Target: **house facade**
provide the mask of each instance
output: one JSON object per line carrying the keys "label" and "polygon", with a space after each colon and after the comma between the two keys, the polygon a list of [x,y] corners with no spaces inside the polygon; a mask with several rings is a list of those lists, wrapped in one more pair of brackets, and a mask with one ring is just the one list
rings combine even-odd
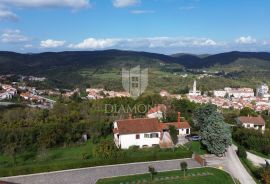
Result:
{"label": "house facade", "polygon": [[237,118],[236,119],[238,125],[243,127],[246,128],[252,128],[257,130],[261,130],[264,131],[265,129],[265,123],[264,119],[260,116],[256,117],[246,116],[242,116]]}
{"label": "house facade", "polygon": [[164,135],[168,135],[169,126],[175,126],[179,133],[178,136],[184,136],[190,134],[190,126],[188,122],[180,122],[180,112],[178,115],[178,122],[170,123],[163,123],[159,122],[158,118],[147,118],[133,119],[117,120],[113,123],[113,127],[114,139],[116,146],[122,149],[127,149],[133,146],[137,146],[141,148],[148,147],[159,146],[163,142],[165,137]]}
{"label": "house facade", "polygon": [[154,107],[150,109],[149,110],[147,113],[147,118],[158,118],[160,120],[166,117],[166,109],[167,109],[165,105],[163,104],[159,104]]}

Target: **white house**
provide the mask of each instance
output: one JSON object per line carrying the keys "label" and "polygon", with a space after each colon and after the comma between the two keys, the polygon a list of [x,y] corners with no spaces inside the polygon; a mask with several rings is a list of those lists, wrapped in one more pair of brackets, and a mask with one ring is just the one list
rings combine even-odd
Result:
{"label": "white house", "polygon": [[217,97],[225,97],[227,93],[227,91],[223,90],[214,90],[213,93],[214,96]]}
{"label": "white house", "polygon": [[159,104],[154,107],[150,109],[149,110],[147,113],[147,118],[158,118],[160,121],[162,118],[166,118],[163,116],[167,116],[165,115],[166,111],[166,106],[163,104]]}
{"label": "white house", "polygon": [[12,87],[11,85],[6,85],[5,84],[1,85],[1,86],[3,90],[1,91],[0,92],[0,100],[8,99],[12,99],[14,95],[15,96],[17,93],[17,89]]}
{"label": "white house", "polygon": [[116,146],[122,149],[127,149],[132,146],[137,146],[141,148],[146,147],[159,146],[163,142],[163,138],[165,138],[164,134],[168,132],[170,126],[175,126],[179,132],[179,136],[184,135],[190,134],[190,126],[188,122],[181,122],[180,117],[180,112],[178,115],[178,122],[170,123],[160,123],[157,118],[148,118],[134,119],[116,120],[113,124],[114,139]]}
{"label": "white house", "polygon": [[245,128],[252,128],[257,130],[261,130],[264,131],[265,129],[265,120],[260,116],[256,117],[246,116],[242,116],[237,118],[236,117],[237,124]]}
{"label": "white house", "polygon": [[161,98],[162,97],[166,97],[169,96],[169,92],[165,90],[161,90],[160,93]]}
{"label": "white house", "polygon": [[262,97],[265,98],[269,98],[270,96],[269,92],[269,88],[268,85],[264,84],[262,85],[260,85],[256,90],[256,96]]}
{"label": "white house", "polygon": [[162,132],[164,132],[168,131],[170,126],[175,126],[179,133],[178,135],[181,136],[189,135],[191,131],[189,130],[191,129],[190,124],[186,121],[182,121],[181,118],[181,114],[182,113],[178,112],[178,118],[177,122],[164,123],[160,123],[160,126],[162,130]]}
{"label": "white house", "polygon": [[254,90],[251,88],[233,88],[227,87],[225,88],[223,89],[225,90],[214,90],[213,93],[215,97],[225,97],[226,93],[229,97],[239,98],[250,97],[254,97]]}
{"label": "white house", "polygon": [[0,100],[8,99],[12,99],[12,94],[11,94],[7,92],[2,92],[4,93],[0,93]]}

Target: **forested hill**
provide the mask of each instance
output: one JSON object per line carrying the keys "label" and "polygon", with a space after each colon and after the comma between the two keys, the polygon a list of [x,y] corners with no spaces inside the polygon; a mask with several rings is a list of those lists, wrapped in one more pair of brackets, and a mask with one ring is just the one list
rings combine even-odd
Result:
{"label": "forested hill", "polygon": [[[144,52],[143,52],[112,50],[107,50],[103,51],[77,51],[55,52],[48,52],[36,54],[23,54],[11,52],[0,52],[0,74],[11,73],[28,73],[42,71],[59,67],[63,68],[68,67],[93,67],[102,66],[117,67],[122,66],[119,64],[129,64],[129,62],[136,61],[131,64],[147,64],[160,62],[169,63],[176,63],[188,68],[204,68],[216,65],[216,64],[225,65],[232,63],[238,59],[257,59],[266,61],[270,64],[270,53],[264,52],[231,52],[212,55],[207,55],[204,57],[187,54],[177,54],[173,56],[168,55]],[[120,59],[122,63],[118,63]]]}

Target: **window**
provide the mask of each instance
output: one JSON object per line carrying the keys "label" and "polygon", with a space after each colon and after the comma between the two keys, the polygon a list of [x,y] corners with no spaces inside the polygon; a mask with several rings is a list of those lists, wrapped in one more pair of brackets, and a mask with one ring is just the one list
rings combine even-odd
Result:
{"label": "window", "polygon": [[150,138],[150,134],[144,134],[144,138]]}
{"label": "window", "polygon": [[136,139],[140,139],[140,135],[138,134],[136,134]]}
{"label": "window", "polygon": [[150,137],[153,138],[158,138],[158,136],[159,138],[158,133],[151,133]]}
{"label": "window", "polygon": [[132,88],[138,88],[139,86],[139,77],[133,77],[132,76],[131,81]]}
{"label": "window", "polygon": [[138,83],[133,83],[132,81],[132,88],[138,88]]}
{"label": "window", "polygon": [[137,77],[132,77],[132,82],[138,82],[139,80],[139,78]]}

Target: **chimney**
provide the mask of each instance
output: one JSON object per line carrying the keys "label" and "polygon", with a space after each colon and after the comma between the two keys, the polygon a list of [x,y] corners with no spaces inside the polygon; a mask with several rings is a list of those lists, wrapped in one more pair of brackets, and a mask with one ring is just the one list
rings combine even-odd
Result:
{"label": "chimney", "polygon": [[178,112],[178,126],[180,126],[181,118],[181,112]]}

